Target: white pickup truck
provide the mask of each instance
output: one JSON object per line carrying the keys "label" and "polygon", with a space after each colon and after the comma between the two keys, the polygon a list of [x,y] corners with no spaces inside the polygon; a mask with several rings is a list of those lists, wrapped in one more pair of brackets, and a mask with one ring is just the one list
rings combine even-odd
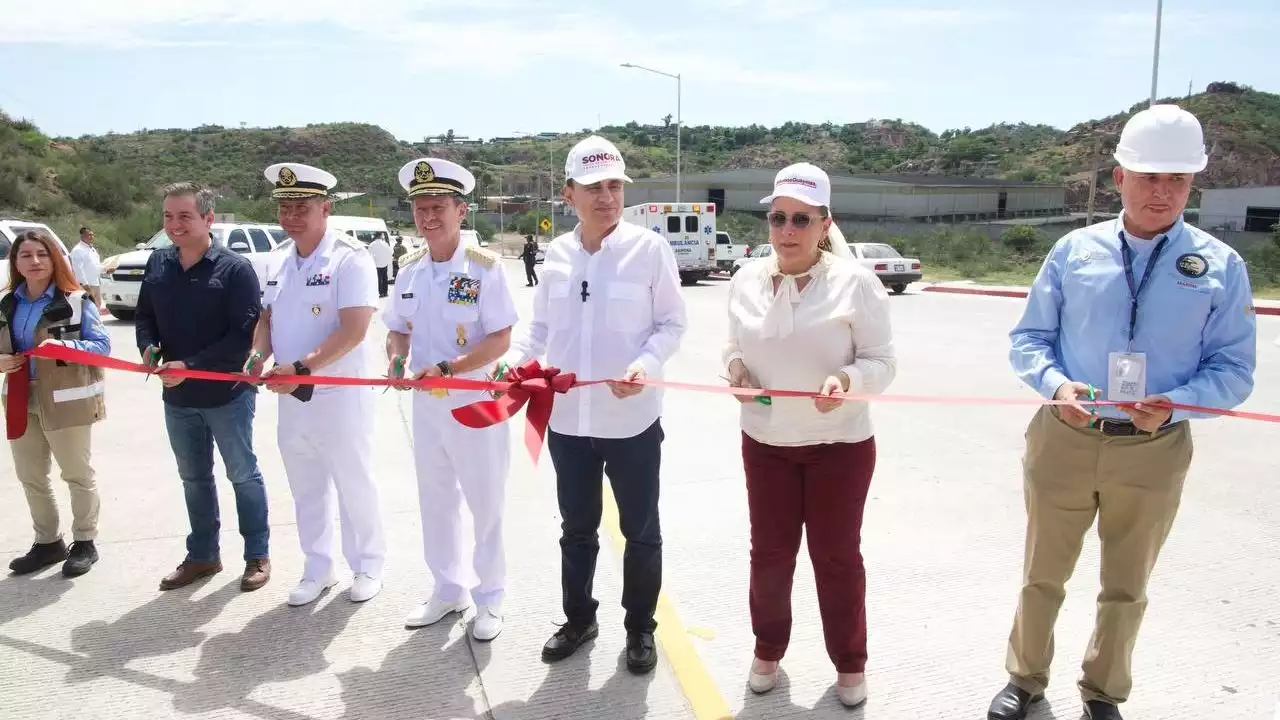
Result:
{"label": "white pickup truck", "polygon": [[716,251],[715,256],[718,269],[723,272],[731,272],[736,260],[747,257],[750,247],[744,244],[736,244],[729,233],[724,231],[715,232],[716,240]]}
{"label": "white pickup truck", "polygon": [[[134,251],[106,258],[101,266],[103,302],[114,317],[125,321],[131,320],[135,313],[142,280],[149,256],[154,250],[172,246],[172,242],[163,229],[145,243],[139,243]],[[278,256],[272,257],[272,251],[286,240],[286,234],[279,225],[244,223],[214,223],[210,228],[215,242],[245,256],[253,266],[261,287],[265,288],[266,279]]]}

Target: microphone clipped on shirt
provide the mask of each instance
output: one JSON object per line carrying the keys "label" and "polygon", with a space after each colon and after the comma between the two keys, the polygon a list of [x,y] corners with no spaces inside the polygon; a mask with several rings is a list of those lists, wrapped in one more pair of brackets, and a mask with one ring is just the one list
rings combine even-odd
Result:
{"label": "microphone clipped on shirt", "polygon": [[582,288],[581,293],[582,301],[585,302],[590,294],[588,291],[588,281],[584,280],[581,286]]}

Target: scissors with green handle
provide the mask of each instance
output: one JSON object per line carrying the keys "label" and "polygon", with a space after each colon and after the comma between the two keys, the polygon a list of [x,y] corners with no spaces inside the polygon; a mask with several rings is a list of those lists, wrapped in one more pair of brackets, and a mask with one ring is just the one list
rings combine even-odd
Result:
{"label": "scissors with green handle", "polygon": [[[771,406],[772,402],[772,398],[769,396],[763,395],[753,396],[753,400],[758,403],[767,406]],[[727,377],[722,375],[719,377],[727,382],[733,382]]]}

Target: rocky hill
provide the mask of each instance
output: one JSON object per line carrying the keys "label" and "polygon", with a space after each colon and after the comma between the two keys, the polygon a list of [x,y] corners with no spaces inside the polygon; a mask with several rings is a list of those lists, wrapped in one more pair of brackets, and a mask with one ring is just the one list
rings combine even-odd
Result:
{"label": "rocky hill", "polygon": [[[69,224],[92,220],[115,223],[127,241],[154,231],[156,190],[164,183],[194,178],[216,186],[232,206],[238,201],[260,201],[268,187],[261,174],[263,167],[286,158],[323,166],[340,178],[339,190],[399,195],[395,172],[407,160],[429,153],[463,162],[477,174],[480,194],[546,194],[551,169],[561,178],[564,154],[586,131],[519,139],[405,142],[376,126],[354,123],[315,125],[298,128],[238,129],[207,126],[68,139],[45,137],[32,122],[0,116],[0,214],[15,213]],[[1100,209],[1115,209],[1116,198],[1109,190],[1110,153],[1127,118],[1145,106],[1145,101],[1111,117],[1081,123],[1066,131],[1042,125],[1002,124],[976,130],[968,128],[937,133],[903,120],[874,120],[846,125],[790,123],[777,127],[685,127],[682,162],[686,172],[747,167],[778,167],[803,158],[834,172],[880,172],[973,175],[1069,184],[1069,204],[1084,205],[1091,168],[1100,163]],[[1211,158],[1209,168],[1196,182],[1201,188],[1280,183],[1280,96],[1228,83],[1213,83],[1203,93],[1170,100],[1196,113],[1204,125]],[[599,132],[619,142],[634,178],[670,173],[674,167],[674,127],[669,118],[661,125],[630,124],[600,128]]]}

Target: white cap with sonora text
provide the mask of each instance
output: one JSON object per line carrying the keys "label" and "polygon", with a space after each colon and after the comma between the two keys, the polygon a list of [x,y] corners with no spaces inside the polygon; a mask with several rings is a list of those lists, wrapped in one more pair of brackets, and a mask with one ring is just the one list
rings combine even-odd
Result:
{"label": "white cap with sonora text", "polygon": [[582,185],[592,185],[606,180],[615,179],[631,182],[630,178],[625,174],[625,163],[619,150],[615,145],[603,137],[592,135],[577,143],[570,151],[566,160],[565,169],[566,179]]}
{"label": "white cap with sonora text", "polygon": [[826,172],[811,163],[798,163],[789,166],[778,172],[775,178],[773,193],[761,200],[761,204],[768,204],[778,197],[788,197],[815,207],[830,207],[831,199],[831,187],[829,178]]}

